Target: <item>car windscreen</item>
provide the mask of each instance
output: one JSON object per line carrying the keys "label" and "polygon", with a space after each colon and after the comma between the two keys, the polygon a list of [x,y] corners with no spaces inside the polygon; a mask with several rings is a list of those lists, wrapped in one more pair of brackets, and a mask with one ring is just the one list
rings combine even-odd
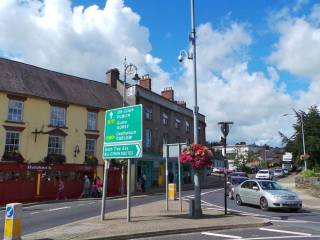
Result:
{"label": "car windscreen", "polygon": [[276,182],[272,181],[259,181],[259,184],[263,190],[286,190],[286,188],[285,188]]}
{"label": "car windscreen", "polygon": [[237,178],[232,178],[231,181],[232,185],[238,185],[242,183],[243,182],[249,178],[243,177],[244,178],[239,177]]}
{"label": "car windscreen", "polygon": [[274,172],[281,173],[283,171],[280,169],[275,169]]}
{"label": "car windscreen", "polygon": [[266,174],[270,173],[269,172],[268,170],[261,170],[257,173]]}

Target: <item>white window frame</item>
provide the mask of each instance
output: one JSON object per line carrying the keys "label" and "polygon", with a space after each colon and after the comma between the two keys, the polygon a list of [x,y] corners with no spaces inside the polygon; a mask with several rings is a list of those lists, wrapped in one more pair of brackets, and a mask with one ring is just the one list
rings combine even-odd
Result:
{"label": "white window frame", "polygon": [[[12,121],[21,122],[23,118],[23,116],[24,102],[19,100],[11,99],[9,99],[8,106],[8,111],[7,120]],[[19,106],[15,105],[17,104],[21,106]],[[11,111],[10,113],[10,109],[12,109]]]}
{"label": "white window frame", "polygon": [[146,107],[145,110],[145,118],[148,120],[152,120],[153,118],[153,109],[151,108]]}
{"label": "white window frame", "polygon": [[186,132],[189,133],[190,131],[190,122],[188,121],[186,121]]}
{"label": "white window frame", "polygon": [[[85,154],[85,156],[92,156],[96,157],[96,152],[97,140],[95,139],[90,138],[86,138]],[[93,142],[93,150],[91,148],[89,151],[88,146],[88,142]],[[91,152],[90,153],[90,154],[87,153]],[[93,155],[92,153],[93,152]]]}
{"label": "white window frame", "polygon": [[169,121],[169,117],[168,116],[166,113],[162,113],[162,123],[164,126],[168,126]]}
{"label": "white window frame", "polygon": [[[6,131],[5,140],[5,151],[9,152],[14,151],[19,151],[20,147],[21,133],[20,131],[14,131],[8,130]],[[18,134],[18,138],[15,139],[18,139],[18,143],[17,144],[15,143],[11,144],[13,143],[7,143],[8,139],[8,134],[14,134],[14,135]],[[10,149],[7,149],[8,148]]]}
{"label": "white window frame", "polygon": [[98,124],[98,113],[96,112],[88,111],[87,114],[87,130],[97,130]]}
{"label": "white window frame", "polygon": [[[64,107],[55,106],[51,106],[50,113],[50,125],[57,127],[65,127],[66,125],[66,108]],[[63,112],[59,112],[59,111],[63,110]],[[62,118],[61,116],[62,114]],[[63,122],[62,120],[63,118]]]}
{"label": "white window frame", "polygon": [[[65,146],[65,137],[61,136],[51,135],[49,135],[48,144],[48,154],[58,154],[62,155],[64,154]],[[54,139],[53,138],[61,140],[61,147],[50,146],[50,139]],[[56,141],[55,141],[56,143],[58,142]]]}
{"label": "white window frame", "polygon": [[181,122],[179,118],[176,118],[175,121],[175,128],[178,129],[180,128],[181,124]]}

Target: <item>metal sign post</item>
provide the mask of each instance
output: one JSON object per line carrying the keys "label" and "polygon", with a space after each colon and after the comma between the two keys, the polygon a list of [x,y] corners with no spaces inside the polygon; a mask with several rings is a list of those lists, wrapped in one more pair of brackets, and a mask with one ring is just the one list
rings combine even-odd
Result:
{"label": "metal sign post", "polygon": [[[143,131],[142,122],[143,109],[141,104],[139,105],[130,106],[109,110],[106,111],[105,120],[104,142],[103,151],[103,158],[108,159],[128,159],[127,182],[127,221],[130,222],[131,218],[131,158],[141,158],[143,153],[142,146]],[[103,202],[102,208],[104,212],[104,200]]]}
{"label": "metal sign post", "polygon": [[106,208],[105,204],[107,192],[107,186],[108,180],[107,182],[108,172],[108,160],[105,160],[104,169],[104,173],[103,190],[102,199],[101,216],[101,220],[105,220],[105,208]]}
{"label": "metal sign post", "polygon": [[166,182],[165,180],[166,186],[166,208],[167,212],[169,208],[168,205],[168,164],[169,158],[177,158],[178,162],[178,182],[179,194],[180,210],[182,213],[182,196],[181,177],[181,164],[179,158],[180,155],[183,147],[188,145],[185,143],[174,143],[172,144],[164,144],[163,147],[163,157],[165,158],[166,166]]}

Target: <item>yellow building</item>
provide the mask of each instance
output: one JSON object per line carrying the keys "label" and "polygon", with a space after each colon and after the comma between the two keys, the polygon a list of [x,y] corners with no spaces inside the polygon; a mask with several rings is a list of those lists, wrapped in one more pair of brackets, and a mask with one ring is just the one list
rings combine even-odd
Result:
{"label": "yellow building", "polygon": [[[101,176],[103,168],[102,152],[104,128],[104,118],[105,110],[121,106],[122,102],[122,97],[116,90],[105,83],[89,80],[52,71],[10,60],[0,58],[0,154],[1,162],[19,161],[22,155],[25,163],[45,163],[50,164],[62,161],[66,164],[84,164],[86,157],[91,159],[98,158],[98,164],[97,174]],[[107,72],[106,78],[110,77]]]}

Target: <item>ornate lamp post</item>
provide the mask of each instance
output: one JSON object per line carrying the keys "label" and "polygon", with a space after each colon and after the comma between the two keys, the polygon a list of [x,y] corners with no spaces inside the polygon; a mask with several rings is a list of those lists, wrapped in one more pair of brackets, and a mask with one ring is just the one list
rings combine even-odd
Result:
{"label": "ornate lamp post", "polygon": [[131,74],[135,73],[134,77],[132,79],[135,81],[141,80],[137,72],[138,68],[133,64],[131,63],[127,64],[126,58],[125,56],[124,69],[124,77],[123,94],[123,108],[126,104],[126,82],[127,74]]}

